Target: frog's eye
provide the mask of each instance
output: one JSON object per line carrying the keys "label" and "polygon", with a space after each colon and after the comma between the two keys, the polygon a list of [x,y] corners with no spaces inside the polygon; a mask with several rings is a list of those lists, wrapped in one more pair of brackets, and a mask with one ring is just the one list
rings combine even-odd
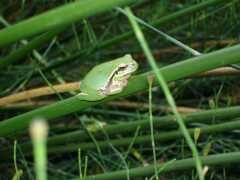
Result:
{"label": "frog's eye", "polygon": [[116,74],[120,74],[126,71],[128,67],[128,65],[126,64],[120,64],[118,67],[118,68],[115,73]]}
{"label": "frog's eye", "polygon": [[123,68],[127,67],[127,64],[119,64],[118,68],[119,66],[119,68]]}

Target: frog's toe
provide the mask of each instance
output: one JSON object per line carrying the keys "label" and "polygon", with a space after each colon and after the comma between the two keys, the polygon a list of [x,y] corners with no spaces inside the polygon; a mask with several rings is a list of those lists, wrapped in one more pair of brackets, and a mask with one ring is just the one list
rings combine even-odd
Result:
{"label": "frog's toe", "polygon": [[82,92],[76,95],[80,96],[87,96],[89,94],[85,93]]}

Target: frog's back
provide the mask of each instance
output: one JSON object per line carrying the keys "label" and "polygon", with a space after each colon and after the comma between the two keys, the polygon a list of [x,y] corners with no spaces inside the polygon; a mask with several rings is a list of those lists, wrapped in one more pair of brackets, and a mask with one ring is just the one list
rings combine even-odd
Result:
{"label": "frog's back", "polygon": [[80,89],[83,91],[91,88],[92,89],[99,89],[106,86],[107,83],[113,72],[121,63],[125,63],[129,62],[129,59],[132,59],[131,55],[126,55],[124,56],[111,61],[108,61],[99,65],[96,66],[91,70],[87,74],[84,78],[82,82],[83,85],[82,85]]}
{"label": "frog's back", "polygon": [[92,69],[84,78],[83,80],[84,84],[96,89],[96,88],[100,88],[105,86],[108,81],[109,76],[107,75],[111,73],[111,72],[107,70],[111,69],[109,65],[109,64],[106,63],[106,66],[104,68],[100,66],[97,66]]}

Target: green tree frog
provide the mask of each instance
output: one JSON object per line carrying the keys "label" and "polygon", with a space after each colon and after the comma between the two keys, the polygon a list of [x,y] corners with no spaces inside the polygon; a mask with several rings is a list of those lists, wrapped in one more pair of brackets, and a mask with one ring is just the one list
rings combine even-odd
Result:
{"label": "green tree frog", "polygon": [[97,101],[102,99],[110,95],[116,94],[121,92],[126,85],[128,84],[128,80],[131,75],[136,71],[138,67],[138,63],[133,59],[131,55],[128,54],[124,56],[102,64],[96,66],[91,70],[87,74],[81,82],[80,89],[81,92],[77,95],[81,100],[93,101]]}

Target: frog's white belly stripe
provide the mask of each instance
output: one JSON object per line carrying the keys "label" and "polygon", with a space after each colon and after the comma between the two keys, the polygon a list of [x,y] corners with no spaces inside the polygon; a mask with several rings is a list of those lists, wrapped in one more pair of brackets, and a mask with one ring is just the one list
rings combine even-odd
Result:
{"label": "frog's white belly stripe", "polygon": [[123,68],[124,68],[128,66],[128,64],[121,64],[115,69],[114,69],[108,78],[106,84],[105,83],[104,87],[100,88],[100,92],[101,92],[104,94],[106,93],[104,93],[103,92],[107,90],[110,86],[112,82],[112,80],[115,74],[116,75],[122,67]]}

